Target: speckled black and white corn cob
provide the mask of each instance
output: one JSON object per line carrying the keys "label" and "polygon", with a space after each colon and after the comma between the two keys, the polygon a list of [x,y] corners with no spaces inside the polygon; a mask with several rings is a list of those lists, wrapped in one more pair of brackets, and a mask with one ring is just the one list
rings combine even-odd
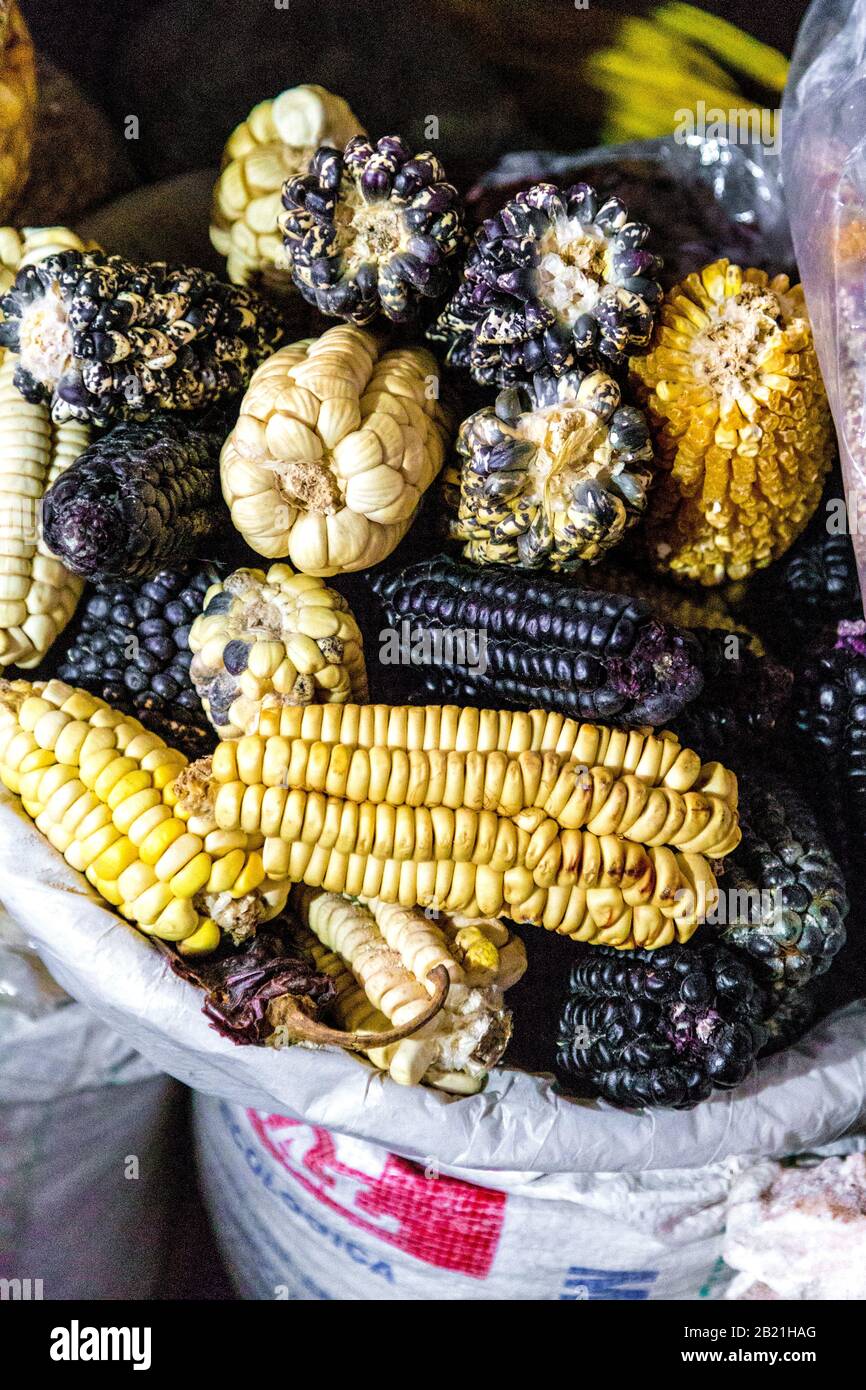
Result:
{"label": "speckled black and white corn cob", "polygon": [[810,808],[789,784],[764,770],[752,769],[739,774],[739,808],[743,840],[725,863],[720,903],[725,906],[725,917],[717,926],[724,943],[749,956],[761,981],[769,985],[779,1001],[824,974],[845,942],[849,902],[843,873]]}
{"label": "speckled black and white corn cob", "polygon": [[618,365],[648,345],[662,291],[655,278],[662,263],[644,247],[651,230],[644,223],[630,221],[626,206],[616,197],[602,199],[590,185],[581,182],[563,191],[548,183],[540,183],[506,203],[477,233],[460,285],[430,334],[446,346],[448,363],[468,370],[480,385],[516,383],[545,366],[558,374],[587,359]]}
{"label": "speckled black and white corn cob", "polygon": [[619,542],[645,509],[653,471],[653,451],[647,420],[639,409],[623,403],[619,384],[604,371],[583,372],[575,367],[558,377],[542,371],[521,386],[502,389],[494,405],[482,408],[463,421],[458,435],[459,477],[447,476],[445,499],[456,511],[450,526],[451,537],[462,542],[466,557],[482,563],[497,562],[568,572],[596,559]]}
{"label": "speckled black and white corn cob", "polygon": [[97,252],[69,250],[22,268],[1,301],[0,344],[20,355],[14,381],[28,402],[50,401],[54,419],[76,418],[100,425],[122,418],[139,417],[160,410],[198,410],[244,388],[257,364],[278,345],[283,335],[279,314],[272,305],[245,288],[223,284],[210,273],[196,268],[173,268],[163,262],[138,265]]}
{"label": "speckled black and white corn cob", "polygon": [[414,154],[399,136],[385,136],[375,143],[358,134],[341,151],[324,146],[312,158],[308,173],[288,179],[283,190],[284,213],[280,222],[293,279],[304,298],[325,314],[365,325],[380,312],[397,323],[415,318],[424,301],[440,299],[452,288],[454,259],[465,244],[461,199],[436,156],[427,151]]}

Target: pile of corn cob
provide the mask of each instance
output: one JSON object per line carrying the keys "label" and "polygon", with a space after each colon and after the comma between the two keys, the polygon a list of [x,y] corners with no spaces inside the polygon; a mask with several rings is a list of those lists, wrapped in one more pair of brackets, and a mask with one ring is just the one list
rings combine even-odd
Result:
{"label": "pile of corn cob", "polygon": [[[227,258],[228,284],[196,268],[131,263],[83,244],[62,227],[0,234],[0,603],[0,778],[46,838],[116,912],[171,953],[190,979],[221,981],[208,1016],[237,1041],[346,1046],[396,1081],[469,1095],[507,1053],[521,974],[545,958],[544,931],[573,957],[552,983],[575,994],[560,1030],[547,1006],[535,1020],[566,1083],[600,1076],[618,1103],[687,1103],[744,1076],[768,1031],[781,1038],[779,983],[825,972],[843,942],[846,900],[832,850],[794,794],[782,804],[751,780],[743,848],[734,765],[784,758],[791,675],[739,620],[751,574],[779,560],[814,513],[832,454],[831,422],[800,287],[719,260],[663,295],[649,227],[588,186],[534,185],[505,202],[470,242],[462,202],[437,157],[392,134],[369,140],[343,99],[308,85],[260,103],[230,137],[213,199],[212,242]],[[735,881],[782,892],[784,917],[742,914],[712,939],[721,892]],[[225,1002],[247,952],[255,975],[298,984],[256,999],[255,1027]],[[460,425],[442,367],[462,368],[486,394]],[[286,342],[285,295],[321,313],[312,337]],[[435,540],[433,483],[454,443],[443,481],[445,550]],[[209,753],[190,763],[171,743],[186,721]],[[754,806],[782,806],[772,846],[760,842]],[[675,1078],[639,1059],[682,1052]],[[602,1032],[588,1042],[571,1036],[578,1012]],[[88,581],[90,588],[66,644],[56,643]],[[607,560],[628,532],[630,569]],[[778,968],[770,981],[759,965],[772,947]],[[251,569],[250,549],[276,563]]]}

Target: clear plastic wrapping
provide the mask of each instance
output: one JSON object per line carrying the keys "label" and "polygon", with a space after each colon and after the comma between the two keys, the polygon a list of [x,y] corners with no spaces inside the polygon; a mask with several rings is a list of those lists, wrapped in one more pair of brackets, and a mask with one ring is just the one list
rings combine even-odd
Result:
{"label": "clear plastic wrapping", "polygon": [[866,279],[866,0],[814,0],[800,31],[783,104],[782,167],[792,238],[813,324],[816,345],[837,429],[851,536],[857,558],[861,592],[866,593]]}
{"label": "clear plastic wrapping", "polygon": [[653,250],[664,257],[663,281],[667,287],[712,260],[725,256],[740,264],[762,268],[774,274],[791,268],[793,257],[781,186],[780,162],[775,147],[756,140],[741,144],[689,134],[603,147],[575,154],[521,150],[504,156],[472,189],[467,200],[477,222],[495,212],[507,198],[541,180],[563,185],[588,180],[605,193],[620,196],[634,218],[647,222],[654,232]]}
{"label": "clear plastic wrapping", "polygon": [[29,943],[26,935],[9,915],[0,902],[0,1043],[9,1029],[15,1028],[21,1018],[39,1019],[69,1001],[69,997],[52,978]]}

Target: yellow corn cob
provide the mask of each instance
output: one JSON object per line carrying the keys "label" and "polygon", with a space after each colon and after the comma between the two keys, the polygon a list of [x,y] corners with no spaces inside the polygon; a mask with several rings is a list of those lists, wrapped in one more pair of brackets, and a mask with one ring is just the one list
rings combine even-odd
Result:
{"label": "yellow corn cob", "polygon": [[287,178],[307,172],[310,160],[318,147],[325,144],[341,150],[353,135],[366,133],[344,99],[319,86],[306,84],[287,90],[274,99],[260,102],[231,134],[224,150],[221,173],[214,189],[210,234],[215,249],[226,258],[228,279],[239,284],[256,284],[280,294],[296,294],[290,273],[285,266],[282,239],[276,222],[282,211],[281,190]]}
{"label": "yellow corn cob", "polygon": [[[88,447],[90,428],[78,421],[53,422],[48,405],[27,403],[13,383],[18,357],[0,350],[0,668],[13,664],[25,669],[37,666],[72,617],[83,588],[83,580],[72,574],[46,548],[41,536],[40,503],[46,489]],[[65,227],[28,229],[22,235],[12,228],[0,228],[0,294],[11,284],[17,269],[67,249],[85,250],[84,242]]]}
{"label": "yellow corn cob", "polygon": [[[500,1059],[510,1036],[510,1022],[495,969],[485,971],[485,982],[481,987],[454,954],[442,921],[434,923],[422,912],[376,901],[363,905],[338,895],[301,890],[293,899],[301,917],[316,938],[308,944],[317,967],[331,975],[337,988],[336,1012],[346,1027],[379,1032],[390,1025],[415,1021],[428,1004],[430,990],[423,982],[434,967],[446,970],[452,983],[444,1006],[434,1019],[418,1029],[413,1036],[392,1046],[369,1048],[370,1059],[402,1084],[416,1084],[423,1079],[443,1089],[468,1093],[481,1088],[488,1069]],[[498,923],[477,923],[472,929],[476,945],[486,939],[498,963],[498,952],[484,929],[501,941]],[[512,984],[522,971],[511,969],[508,982]],[[515,942],[519,954],[526,967],[522,944]]]}
{"label": "yellow corn cob", "polygon": [[[145,932],[178,943],[180,951],[191,954],[215,949],[223,930],[238,941],[253,932],[258,922],[276,915],[285,905],[289,885],[274,885],[262,868],[261,835],[227,836],[208,815],[190,813],[182,820],[172,813],[169,787],[186,766],[186,759],[133,719],[120,713],[94,697],[54,679],[48,683],[0,682],[0,781],[20,798],[26,812],[72,867],[83,873],[98,893]],[[188,797],[194,803],[195,773],[188,774]]]}
{"label": "yellow corn cob", "polygon": [[807,524],[818,503],[834,450],[833,428],[802,291],[780,275],[771,280],[763,271],[742,269],[722,259],[687,277],[666,296],[649,354],[631,364],[632,379],[645,406],[655,436],[660,475],[651,497],[645,532],[650,560],[659,570],[706,585],[742,580],[782,555]]}
{"label": "yellow corn cob", "polygon": [[[282,907],[289,880],[349,896],[478,917],[507,916],[587,941],[626,947],[655,947],[688,938],[718,897],[710,860],[724,856],[739,843],[736,778],[719,763],[704,764],[674,738],[618,731],[525,715],[507,734],[564,739],[568,751],[455,749],[447,745],[469,729],[459,708],[402,709],[443,731],[445,747],[399,747],[410,726],[396,718],[394,747],[257,735],[220,743],[212,758],[192,764],[107,706],[56,681],[45,687],[16,681],[1,688],[0,777],[74,866],[87,870],[99,891],[147,929],[183,940],[201,925],[190,899],[237,941]],[[55,761],[76,768],[82,747],[90,754],[88,721],[97,726],[98,759],[80,770],[88,795],[71,821],[66,817],[68,792],[55,804]],[[588,763],[577,750],[593,746],[604,755]],[[57,730],[68,722],[76,726],[60,745]],[[130,815],[144,817],[128,835]]]}
{"label": "yellow corn cob", "polygon": [[[708,111],[737,112],[746,130],[764,130],[774,139],[778,131],[778,95],[785,86],[788,64],[784,55],[729,23],[692,5],[670,2],[652,10],[647,16],[626,15],[617,25],[612,44],[591,52],[585,63],[585,81],[607,99],[602,131],[605,143],[668,135],[682,121],[684,112],[696,111],[700,102]],[[740,73],[750,88],[764,89],[767,105],[756,107],[740,90]]]}
{"label": "yellow corn cob", "polygon": [[702,772],[699,755],[681,746],[675,734],[665,731],[625,730],[603,725],[579,722],[560,713],[544,711],[501,711],[451,705],[408,706],[346,704],[341,706],[272,707],[262,711],[256,733],[263,736],[366,749],[379,748],[408,751],[504,752],[514,756],[528,752],[553,752],[587,766],[601,766],[617,774],[632,773],[648,784],[686,791]]}
{"label": "yellow corn cob", "polygon": [[[262,835],[262,868],[275,882],[286,878],[334,893],[479,917],[508,916],[584,940],[623,947],[662,945],[687,938],[717,899],[717,886],[708,860],[728,854],[740,840],[735,776],[718,763],[705,763],[671,736],[583,725],[541,712],[519,715],[445,707],[311,707],[277,712],[300,720],[301,735],[252,735],[218,745],[208,771],[207,812],[226,833],[241,830]],[[188,811],[183,777],[174,790],[181,819]],[[312,733],[302,722],[313,712]]]}
{"label": "yellow corn cob", "polygon": [[38,92],[33,45],[16,0],[0,0],[0,218],[12,211],[28,177]]}

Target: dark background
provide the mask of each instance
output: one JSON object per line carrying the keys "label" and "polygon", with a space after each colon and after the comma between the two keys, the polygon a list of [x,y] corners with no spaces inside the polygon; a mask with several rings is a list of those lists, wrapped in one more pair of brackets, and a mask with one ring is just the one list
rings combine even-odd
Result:
{"label": "dark background", "polygon": [[[589,0],[588,10],[576,11],[572,0],[400,0],[288,0],[288,9],[275,9],[274,0],[20,0],[39,50],[73,75],[110,117],[112,126],[122,135],[124,117],[133,113],[140,121],[140,139],[123,142],[141,183],[217,163],[227,134],[255,103],[299,82],[319,81],[345,96],[372,133],[400,130],[410,142],[423,141],[423,116],[436,113],[441,123],[441,149],[453,178],[475,174],[505,149],[531,144],[571,149],[594,142],[600,106],[578,79],[582,56],[611,37],[619,17],[647,10],[640,0]],[[733,0],[703,6],[789,53],[806,5],[805,0],[758,4],[753,0]]]}

